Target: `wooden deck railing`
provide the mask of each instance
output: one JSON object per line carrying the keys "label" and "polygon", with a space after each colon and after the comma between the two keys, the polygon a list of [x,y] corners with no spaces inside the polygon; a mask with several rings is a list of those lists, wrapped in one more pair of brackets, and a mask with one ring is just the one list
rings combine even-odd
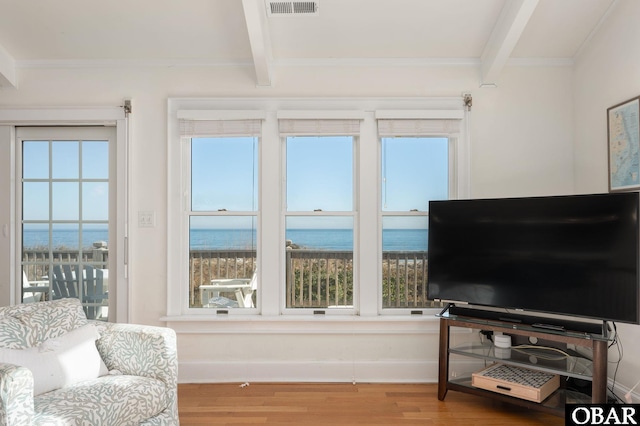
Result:
{"label": "wooden deck railing", "polygon": [[332,306],[340,307],[353,305],[353,251],[324,251],[287,248],[286,253],[286,308],[326,308]]}
{"label": "wooden deck railing", "polygon": [[[287,308],[321,308],[353,306],[353,255],[352,251],[296,249],[286,248],[286,285],[285,294]],[[382,266],[383,287],[382,292],[383,308],[420,308],[437,307],[441,305],[426,299],[427,270],[427,252],[394,251],[383,253]],[[212,279],[237,278],[251,278],[256,268],[256,250],[192,250],[190,254],[190,307],[201,307],[198,289],[200,285],[210,283]]]}
{"label": "wooden deck railing", "polygon": [[[353,306],[353,255],[352,251],[296,249],[286,248],[286,308],[320,308]],[[383,282],[382,297],[383,308],[424,308],[441,306],[426,299],[427,267],[427,253],[411,251],[383,252],[382,265],[382,278]],[[212,279],[239,278],[251,278],[256,268],[256,250],[191,250],[190,255],[190,306],[195,307],[201,306],[198,289],[200,285],[210,283]],[[50,276],[49,271],[50,265],[62,263],[78,263],[80,252],[72,250],[55,250],[51,253],[45,249],[24,250],[22,258],[23,267],[29,280],[38,280],[45,276]],[[108,248],[96,248],[82,252],[82,262],[104,268],[108,267]]]}
{"label": "wooden deck railing", "polygon": [[427,252],[409,251],[392,251],[390,252],[383,252],[382,267],[383,287],[383,308],[424,308],[441,306],[440,304],[427,300]]}

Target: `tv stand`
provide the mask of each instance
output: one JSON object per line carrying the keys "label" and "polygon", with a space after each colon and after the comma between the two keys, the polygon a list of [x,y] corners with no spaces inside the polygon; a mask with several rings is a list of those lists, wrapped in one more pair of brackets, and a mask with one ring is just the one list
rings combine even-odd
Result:
{"label": "tv stand", "polygon": [[[566,403],[607,403],[607,357],[608,341],[606,335],[600,336],[583,333],[566,332],[558,329],[538,328],[531,325],[474,318],[458,317],[447,312],[440,315],[439,371],[438,376],[438,400],[444,400],[448,391],[453,390],[483,396],[564,417],[564,408]],[[591,381],[591,397],[561,388],[540,403],[533,402],[471,386],[471,377],[450,377],[450,366],[449,359],[451,354],[479,359],[488,362],[497,362],[584,380]],[[559,362],[531,360],[529,356],[519,356],[498,357],[491,343],[468,343],[458,347],[450,347],[450,327],[459,327],[486,331],[499,332],[513,336],[521,336],[565,344],[571,344],[592,350],[592,360],[580,357],[572,357]],[[580,368],[575,367],[579,364]]]}

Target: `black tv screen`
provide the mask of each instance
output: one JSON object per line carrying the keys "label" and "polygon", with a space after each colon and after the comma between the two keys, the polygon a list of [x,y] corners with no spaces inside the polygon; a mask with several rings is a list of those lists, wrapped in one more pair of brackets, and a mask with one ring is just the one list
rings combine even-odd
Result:
{"label": "black tv screen", "polygon": [[639,323],[639,227],[638,223],[639,203],[638,192],[604,194],[521,198],[431,201],[429,207],[428,265],[428,299],[461,302],[475,305],[567,315],[600,320]]}

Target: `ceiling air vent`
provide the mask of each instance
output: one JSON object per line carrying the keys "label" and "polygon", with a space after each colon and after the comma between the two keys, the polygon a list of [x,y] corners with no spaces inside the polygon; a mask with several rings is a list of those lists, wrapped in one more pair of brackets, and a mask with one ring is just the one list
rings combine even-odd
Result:
{"label": "ceiling air vent", "polygon": [[318,16],[318,1],[284,1],[266,0],[268,15],[272,17],[299,16]]}

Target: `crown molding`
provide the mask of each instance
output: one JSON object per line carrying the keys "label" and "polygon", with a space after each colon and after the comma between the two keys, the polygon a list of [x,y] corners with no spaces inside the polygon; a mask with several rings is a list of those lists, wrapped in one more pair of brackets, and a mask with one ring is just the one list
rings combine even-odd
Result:
{"label": "crown molding", "polygon": [[275,59],[273,65],[280,67],[430,67],[453,66],[478,66],[480,62],[479,58],[304,58],[294,59],[290,58],[288,59]]}
{"label": "crown molding", "polygon": [[33,60],[20,60],[16,61],[16,68],[27,69],[45,69],[100,68],[185,68],[201,67],[203,68],[220,67],[253,67],[253,61],[231,61],[182,59],[176,60],[129,59],[35,59]]}
{"label": "crown molding", "polygon": [[[33,60],[15,60],[16,69],[84,69],[107,68],[212,68],[255,67],[252,60],[240,61],[196,60],[189,59],[181,60],[107,59],[35,59]],[[305,58],[303,59],[276,59],[272,62],[273,66],[282,68],[291,67],[413,67],[419,68],[432,67],[481,67],[481,58]],[[574,58],[512,58],[507,61],[506,66],[525,67],[571,67],[574,63]]]}

